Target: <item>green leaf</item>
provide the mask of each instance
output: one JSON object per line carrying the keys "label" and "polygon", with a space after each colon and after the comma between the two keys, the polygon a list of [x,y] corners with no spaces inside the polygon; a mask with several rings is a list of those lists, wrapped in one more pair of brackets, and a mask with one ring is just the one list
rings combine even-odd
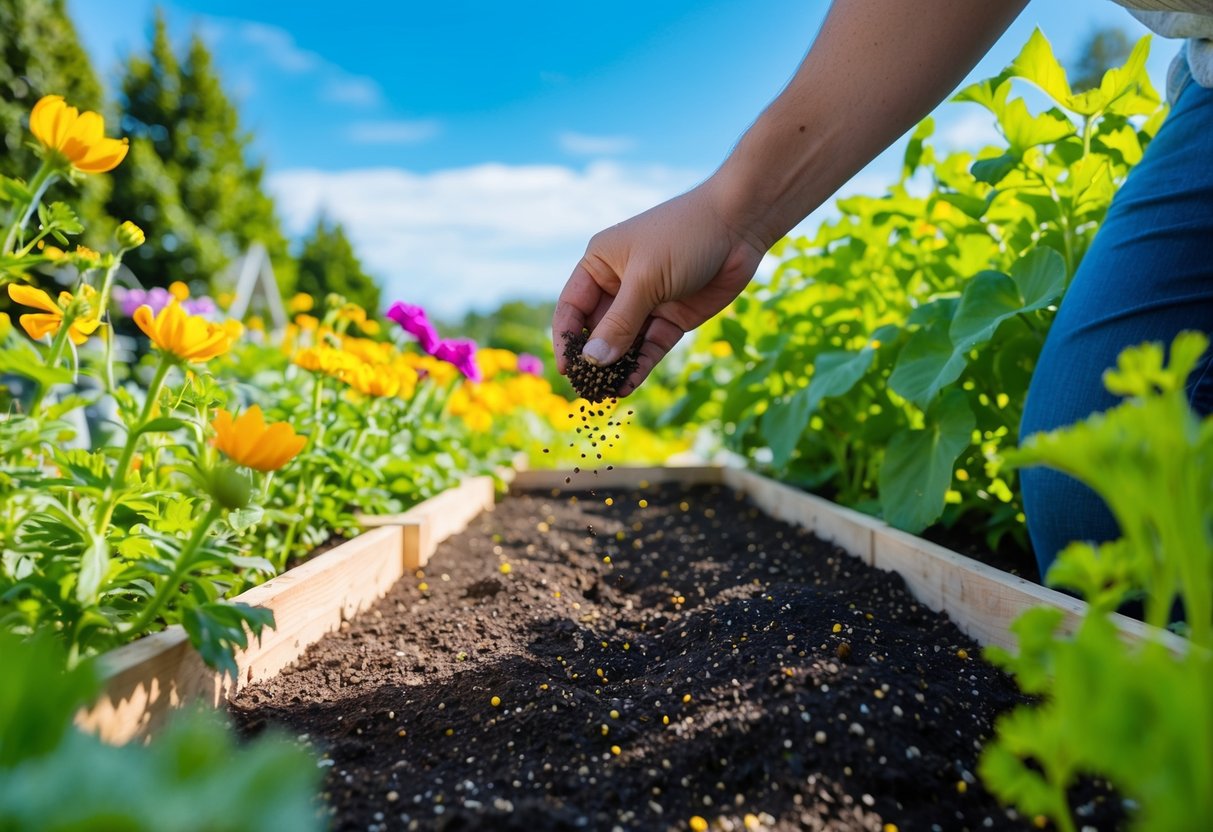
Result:
{"label": "green leaf", "polygon": [[182,613],[182,624],[195,648],[208,666],[235,677],[239,671],[234,659],[234,649],[247,647],[249,643],[248,634],[259,636],[265,627],[274,627],[274,618],[272,610],[253,607],[243,603],[227,603],[217,602],[188,607]]}
{"label": "green leaf", "polygon": [[949,334],[956,350],[966,352],[990,339],[1003,321],[1015,315],[1041,309],[1058,299],[1064,290],[1066,281],[1066,270],[1064,260],[1058,253],[1047,247],[1037,247],[1017,261],[1010,276],[995,271],[984,271],[975,276],[966,288],[951,324]]}
{"label": "green leaf", "polygon": [[722,339],[729,343],[735,356],[741,357],[745,356],[745,346],[747,338],[747,332],[740,322],[732,318],[722,318],[720,322]]}
{"label": "green leaf", "polygon": [[790,460],[801,436],[805,430],[812,412],[809,388],[802,388],[791,396],[772,402],[761,418],[760,429],[762,436],[772,451],[773,465],[777,468],[784,468]]}
{"label": "green leaf", "polygon": [[1053,143],[1076,134],[1076,126],[1058,110],[1053,109],[1034,116],[1029,112],[1023,99],[1018,98],[1010,102],[999,121],[1000,126],[1011,147],[1013,156],[1021,157],[1025,151],[1040,145]]}
{"label": "green leaf", "polygon": [[76,590],[76,599],[85,606],[95,603],[100,586],[108,571],[110,558],[108,544],[104,536],[94,536],[82,555]]}
{"label": "green leaf", "polygon": [[163,432],[169,432],[186,427],[188,423],[180,419],[169,417],[160,417],[151,420],[138,429],[140,434]]}
{"label": "green leaf", "polygon": [[1009,68],[1011,74],[1033,83],[1061,106],[1073,110],[1071,99],[1073,95],[1064,69],[1057,60],[1050,44],[1039,29],[1035,29],[1027,42]]}
{"label": "green leaf", "polygon": [[904,430],[894,435],[888,446],[879,476],[880,497],[885,520],[894,526],[913,532],[919,532],[935,521],[942,512],[956,459],[971,443],[975,420],[965,394],[959,390],[948,390],[926,415],[926,427],[921,430]]}
{"label": "green leaf", "polygon": [[[824,398],[846,394],[865,375],[871,366],[875,350],[868,344],[858,351],[823,352],[818,355],[814,363],[814,371],[808,389],[809,393],[807,402],[810,415],[814,412]],[[882,328],[882,331],[892,330],[886,337],[891,337],[897,328]],[[877,342],[883,339],[876,337]]]}
{"label": "green leaf", "polygon": [[230,511],[227,516],[228,522],[234,531],[241,533],[256,526],[263,518],[265,513],[263,507],[253,505]]}
{"label": "green leaf", "polygon": [[0,374],[9,373],[16,374],[34,381],[44,389],[60,384],[72,383],[73,373],[66,368],[46,366],[37,350],[29,342],[17,341],[16,345],[0,350]]}
{"label": "green leaf", "polygon": [[974,162],[970,169],[971,174],[980,182],[996,185],[1012,171],[1018,163],[1019,158],[1010,152],[1005,152],[1001,155],[993,158],[982,159]]}
{"label": "green leaf", "polygon": [[899,355],[897,362],[889,378],[889,387],[925,411],[942,389],[956,381],[965,368],[967,361],[965,354],[954,349],[951,339],[940,324],[919,330],[911,336]]}

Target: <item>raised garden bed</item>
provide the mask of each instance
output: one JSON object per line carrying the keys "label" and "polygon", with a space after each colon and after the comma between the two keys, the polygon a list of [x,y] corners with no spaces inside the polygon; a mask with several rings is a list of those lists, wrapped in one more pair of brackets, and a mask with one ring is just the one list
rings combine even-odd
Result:
{"label": "raised garden bed", "polygon": [[[400,581],[381,602],[302,654],[297,663],[271,679],[242,687],[232,708],[247,732],[282,725],[321,752],[329,772],[326,794],[336,829],[442,828],[591,829],[733,828],[908,829],[1023,829],[1033,824],[1000,808],[974,778],[976,758],[997,714],[1023,700],[1012,681],[979,660],[980,643],[1012,644],[1005,625],[1029,604],[1052,603],[1079,620],[1081,604],[756,475],[714,468],[599,471],[566,484],[564,472],[522,472],[514,495],[440,546],[430,566]],[[1121,812],[1117,799],[1088,784],[1076,798],[1094,828],[1112,828]],[[932,611],[947,608],[955,622]]]}

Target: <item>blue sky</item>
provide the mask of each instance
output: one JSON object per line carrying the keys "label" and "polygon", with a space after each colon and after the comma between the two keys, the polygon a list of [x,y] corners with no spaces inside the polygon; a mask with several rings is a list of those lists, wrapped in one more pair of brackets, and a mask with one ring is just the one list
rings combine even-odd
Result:
{"label": "blue sky", "polygon": [[[710,174],[745,128],[793,72],[825,15],[826,1],[562,3],[509,4],[455,0],[440,4],[372,2],[338,4],[235,0],[175,0],[161,5],[178,40],[197,30],[212,47],[226,86],[240,106],[244,126],[255,134],[254,152],[266,162],[281,214],[290,233],[301,233],[322,209],[346,224],[367,267],[385,283],[387,299],[405,298],[449,315],[471,306],[486,308],[507,297],[548,298],[556,294],[592,233],[683,190]],[[1145,30],[1120,8],[1105,0],[1035,0],[973,74],[991,75],[1008,62],[1038,24],[1064,62],[1096,24],[1117,24],[1136,37]],[[122,56],[145,49],[155,3],[150,0],[69,0],[69,8],[97,66],[113,89]],[[992,128],[972,105],[945,105],[937,114],[941,141],[973,147],[991,137]],[[845,191],[875,191],[896,176],[897,146],[858,175]],[[1176,44],[1157,39],[1150,66],[1158,84]]]}

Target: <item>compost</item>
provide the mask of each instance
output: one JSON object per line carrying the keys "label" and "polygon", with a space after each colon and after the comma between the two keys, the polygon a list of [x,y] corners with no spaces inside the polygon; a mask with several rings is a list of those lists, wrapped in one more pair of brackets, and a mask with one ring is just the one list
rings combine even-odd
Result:
{"label": "compost", "polygon": [[[318,750],[327,775],[324,799],[334,830],[660,830],[665,829],[964,830],[1037,828],[1033,822],[999,806],[974,776],[979,750],[998,714],[1023,701],[1012,680],[979,658],[979,648],[945,618],[916,603],[897,575],[876,571],[799,529],[771,519],[726,488],[651,487],[578,493],[514,493],[441,546],[425,570],[401,581],[379,604],[312,647],[281,676],[243,690],[231,708],[248,735],[276,725]],[[1116,827],[1120,803],[1089,785],[1075,799],[1081,820],[1096,830]]]}

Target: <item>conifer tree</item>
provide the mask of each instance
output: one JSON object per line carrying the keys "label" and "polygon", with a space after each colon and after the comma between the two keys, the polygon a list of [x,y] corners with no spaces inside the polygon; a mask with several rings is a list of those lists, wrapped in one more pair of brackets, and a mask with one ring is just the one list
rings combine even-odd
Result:
{"label": "conifer tree", "polygon": [[308,237],[304,240],[298,262],[297,289],[321,300],[329,293],[338,293],[373,314],[380,312],[380,289],[373,278],[365,272],[341,224],[330,222],[321,215]]}
{"label": "conifer tree", "polygon": [[129,58],[122,83],[123,126],[132,141],[131,160],[116,173],[109,209],[115,216],[132,219],[147,231],[148,243],[131,254],[130,265],[144,285],[164,285],[180,279],[201,290],[211,286],[227,265],[255,242],[263,243],[270,255],[281,286],[289,291],[294,269],[270,196],[263,189],[264,165],[249,159],[250,135],[240,129],[238,112],[224,90],[207,46],[196,34],[191,39],[183,61],[176,55],[163,14],[156,14],[149,53]]}

